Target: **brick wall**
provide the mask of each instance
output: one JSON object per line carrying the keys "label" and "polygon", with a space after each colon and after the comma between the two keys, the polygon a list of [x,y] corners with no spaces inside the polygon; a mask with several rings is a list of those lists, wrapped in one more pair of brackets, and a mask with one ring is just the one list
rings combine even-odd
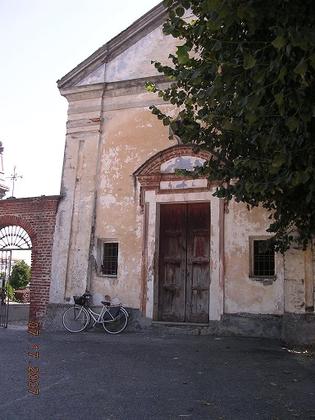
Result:
{"label": "brick wall", "polygon": [[15,225],[22,227],[27,232],[31,239],[32,243],[32,275],[30,291],[30,320],[40,322],[44,317],[49,298],[51,267],[52,248],[56,214],[60,196],[40,196],[42,197],[24,198],[19,199],[11,198],[4,200],[0,200],[0,229],[6,226]]}

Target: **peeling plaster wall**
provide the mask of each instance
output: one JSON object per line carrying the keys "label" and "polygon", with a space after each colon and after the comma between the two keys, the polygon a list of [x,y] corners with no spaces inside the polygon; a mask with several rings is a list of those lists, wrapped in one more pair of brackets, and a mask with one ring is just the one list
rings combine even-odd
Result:
{"label": "peeling plaster wall", "polygon": [[87,286],[89,253],[91,229],[94,213],[94,206],[100,125],[100,119],[102,88],[91,92],[73,94],[67,98],[69,102],[66,140],[62,178],[61,193],[62,198],[58,210],[55,230],[52,261],[52,282],[50,290],[50,303],[63,303],[74,295],[83,293]]}
{"label": "peeling plaster wall", "polygon": [[228,214],[225,215],[225,313],[237,313],[244,312],[256,314],[282,314],[284,310],[283,287],[284,278],[283,257],[277,253],[276,258],[276,280],[270,284],[266,284],[249,277],[249,267],[250,263],[249,246],[249,236],[269,236],[265,229],[269,226],[267,213],[262,209],[255,209],[248,211],[245,205],[232,201],[228,207]]}
{"label": "peeling plaster wall", "polygon": [[[160,26],[110,61],[93,71],[74,87],[62,92],[69,102],[66,141],[61,193],[63,197],[58,210],[53,251],[50,303],[63,303],[89,286],[94,295],[94,303],[99,304],[105,294],[119,297],[126,306],[139,309],[141,302],[141,273],[144,217],[139,203],[139,189],[132,176],[133,172],[149,158],[158,152],[175,144],[168,139],[168,131],[156,117],[152,115],[148,107],[153,104],[168,110],[169,115],[176,116],[178,111],[174,107],[168,106],[157,96],[145,92],[143,78],[157,75],[151,63],[152,58],[167,63],[169,51],[175,50],[177,41],[163,35]],[[308,262],[302,250],[292,249],[284,256],[276,255],[276,280],[263,282],[249,276],[250,254],[249,236],[267,236],[266,229],[269,225],[268,214],[262,209],[255,209],[249,212],[244,205],[233,202],[228,205],[228,213],[222,214],[223,202],[213,197],[210,191],[200,193],[183,191],[206,187],[206,180],[191,180],[184,183],[173,181],[161,182],[162,195],[151,190],[146,192],[145,201],[148,208],[148,264],[146,268],[147,296],[146,315],[152,318],[154,311],[154,265],[158,239],[156,231],[159,222],[157,209],[158,203],[201,200],[209,201],[211,210],[211,274],[209,315],[211,320],[219,320],[223,313],[280,314],[285,312],[304,313],[307,302],[310,309],[314,298],[315,255]],[[100,241],[112,239],[119,242],[118,276],[114,278],[102,276],[96,268],[89,265],[91,243],[93,256],[97,259],[99,252],[97,248]],[[182,165],[196,166],[202,163],[201,159],[193,159],[182,156],[179,160]],[[169,172],[174,165],[178,165],[178,158],[174,157],[162,165],[162,171]],[[176,191],[180,185],[183,192]],[[306,264],[313,265],[311,270]]]}
{"label": "peeling plaster wall", "polygon": [[162,25],[144,37],[135,43],[108,63],[102,65],[77,84],[79,86],[105,82],[112,82],[135,79],[142,77],[154,76],[159,74],[155,68],[150,61],[157,59],[164,65],[171,63],[168,57],[170,53],[175,51],[179,41],[170,36],[165,36],[162,31]]}
{"label": "peeling plaster wall", "polygon": [[[131,174],[147,160],[158,152],[175,144],[168,139],[168,130],[151,113],[147,106],[154,103],[165,108],[175,116],[177,111],[170,106],[161,105],[160,98],[145,92],[142,86],[129,86],[106,89],[99,85],[72,92],[67,95],[69,102],[65,155],[62,182],[62,199],[58,211],[53,252],[53,265],[50,298],[51,303],[61,303],[90,287],[97,305],[106,293],[119,297],[126,306],[140,308],[143,219],[139,202],[139,194]],[[210,319],[219,320],[223,313],[281,314],[285,312],[300,313],[305,312],[305,262],[302,250],[291,249],[284,258],[281,254],[276,256],[276,280],[267,284],[249,277],[249,236],[267,236],[266,229],[269,224],[267,213],[262,209],[255,209],[249,212],[244,205],[233,202],[228,205],[228,213],[224,215],[225,275],[221,280],[222,262],[219,253],[219,200],[215,200],[210,193],[206,194],[211,205],[211,262]],[[97,255],[97,240],[112,239],[119,242],[118,278],[103,277],[94,267],[89,285],[89,255],[92,225],[96,216],[96,224],[93,256]],[[177,181],[161,183],[162,190],[170,188],[169,194],[149,199],[149,237],[148,244],[149,266],[147,271],[148,295],[147,315],[152,316],[154,309],[153,282],[154,276],[155,228],[156,212],[155,203],[177,201],[184,197],[195,197],[183,194],[172,194],[172,190],[176,190]],[[186,181],[189,188],[206,186],[202,180]],[[162,165],[162,172],[177,162],[173,159]],[[199,164],[199,160],[192,160],[192,166]]]}
{"label": "peeling plaster wall", "polygon": [[285,311],[291,313],[303,313],[305,310],[305,271],[303,251],[292,247],[285,255],[285,278],[284,291],[285,307]]}
{"label": "peeling plaster wall", "polygon": [[[92,224],[96,215],[96,225],[93,255],[97,255],[97,239],[112,239],[119,242],[119,269],[117,278],[103,277],[93,269],[90,286],[96,303],[100,302],[106,293],[117,296],[128,306],[135,308],[140,307],[143,217],[139,203],[139,193],[136,189],[132,173],[149,158],[158,152],[175,144],[168,139],[168,130],[149,112],[148,105],[154,102],[159,105],[159,98],[144,92],[142,88],[133,87],[106,91],[102,100],[102,90],[98,88],[68,95],[69,104],[62,190],[63,198],[58,211],[53,254],[53,278],[50,296],[51,303],[62,303],[66,299],[84,291],[89,277],[89,250]],[[212,274],[209,311],[211,319],[218,319],[224,313],[281,314],[285,312],[302,313],[305,308],[305,289],[304,284],[305,268],[302,250],[290,250],[284,260],[280,254],[276,258],[277,279],[269,285],[249,277],[249,236],[267,235],[268,218],[264,209],[254,209],[249,213],[244,205],[231,202],[225,215],[225,276],[221,285],[219,277],[219,209],[210,193],[212,218],[211,253]],[[154,234],[148,242],[151,265],[148,271],[148,283],[153,276]],[[149,289],[147,315],[153,315],[153,288]],[[171,191],[162,198],[170,202],[180,200],[181,194],[172,195]],[[154,207],[150,206],[150,232],[156,228],[151,226],[156,217]],[[175,163],[174,159],[162,165],[162,170]],[[175,115],[176,111],[169,106],[162,106]],[[195,180],[197,186],[204,186],[203,180]],[[161,184],[162,189],[169,188],[169,182]],[[96,214],[94,213],[95,195],[97,193]],[[176,190],[176,180],[170,186]],[[200,161],[191,161],[193,167]],[[194,186],[187,181],[189,187]],[[155,198],[154,203],[160,200]]]}
{"label": "peeling plaster wall", "polygon": [[[102,138],[102,147],[100,153],[100,165],[97,206],[96,213],[96,237],[100,239],[116,239],[119,244],[119,265],[117,278],[105,277],[94,273],[92,280],[92,290],[97,304],[106,293],[119,297],[129,307],[140,308],[140,285],[141,275],[143,218],[139,204],[139,194],[136,193],[134,181],[132,173],[149,158],[161,150],[171,146],[175,143],[168,140],[168,132],[146,107],[137,108],[108,111],[104,113],[104,130]],[[132,100],[126,96],[125,101]]]}
{"label": "peeling plaster wall", "polygon": [[[310,303],[310,311],[314,310],[314,255],[307,259],[303,250],[292,246],[284,255],[276,253],[276,278],[274,282],[265,282],[259,281],[249,276],[250,255],[249,236],[269,236],[266,230],[269,226],[268,213],[263,209],[255,209],[248,211],[245,205],[232,202],[229,205],[229,212],[226,216],[225,231],[225,313],[235,313],[244,312],[256,314],[276,314],[291,313],[300,314],[305,313],[307,298]],[[306,288],[307,274],[311,283],[309,289],[313,296],[309,297]]]}

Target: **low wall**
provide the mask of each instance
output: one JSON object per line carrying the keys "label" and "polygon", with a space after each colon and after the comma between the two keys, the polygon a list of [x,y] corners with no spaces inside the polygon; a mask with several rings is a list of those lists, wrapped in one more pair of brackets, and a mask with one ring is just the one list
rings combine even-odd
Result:
{"label": "low wall", "polygon": [[[158,331],[162,333],[179,334],[206,335],[229,336],[257,337],[275,339],[279,339],[288,344],[295,345],[310,345],[315,346],[315,314],[307,314],[303,315],[287,314],[283,316],[267,315],[257,315],[241,313],[239,314],[225,314],[220,321],[210,321],[209,324],[192,324],[159,322],[143,317],[140,310],[127,308],[130,316],[127,331],[140,331],[149,330]],[[46,317],[43,326],[45,330],[52,331],[63,330],[62,321],[62,313],[71,305],[53,304],[49,304]]]}
{"label": "low wall", "polygon": [[307,313],[305,314],[284,314],[282,322],[282,333],[281,337],[283,341],[288,342],[291,344],[303,344],[315,346],[315,313]]}
{"label": "low wall", "polygon": [[24,303],[18,304],[20,303],[11,303],[9,304],[8,317],[8,323],[13,322],[20,322],[25,321],[25,323],[27,323],[29,319],[30,304]]}

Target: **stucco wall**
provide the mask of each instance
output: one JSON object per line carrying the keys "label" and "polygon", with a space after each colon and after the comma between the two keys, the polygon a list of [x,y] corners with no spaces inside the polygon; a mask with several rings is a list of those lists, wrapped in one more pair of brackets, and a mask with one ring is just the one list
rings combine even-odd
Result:
{"label": "stucco wall", "polygon": [[103,239],[116,239],[119,244],[119,265],[117,278],[105,277],[94,273],[92,283],[92,290],[95,295],[94,301],[99,302],[104,294],[109,293],[113,297],[117,295],[124,303],[131,307],[139,308],[140,302],[140,283],[142,252],[143,216],[139,204],[139,195],[136,190],[135,180],[131,174],[150,157],[159,151],[175,144],[168,139],[168,131],[152,114],[147,107],[137,107],[130,109],[123,109],[104,112],[104,128],[100,153],[100,165],[96,214],[96,238]]}
{"label": "stucco wall", "polygon": [[[95,65],[88,76],[85,68],[81,81],[61,90],[69,103],[65,154],[62,181],[62,199],[58,211],[53,252],[52,282],[50,292],[50,303],[63,303],[88,288],[93,292],[95,304],[99,303],[105,294],[119,297],[125,305],[135,308],[141,307],[141,294],[144,215],[139,202],[139,188],[132,175],[136,169],[157,152],[174,145],[168,138],[168,129],[150,113],[149,106],[154,104],[176,116],[177,110],[165,104],[158,96],[147,93],[144,87],[145,80],[157,74],[150,60],[166,61],[169,52],[175,49],[175,41],[163,35],[160,28],[154,28],[135,43],[95,70]],[[212,197],[210,191],[174,193],[166,191],[170,184],[174,188],[178,185],[174,182],[162,183],[163,195],[152,190],[146,192],[145,201],[148,211],[148,232],[146,256],[148,265],[146,269],[147,297],[146,314],[151,318],[154,311],[154,261],[157,244],[158,215],[156,206],[162,202],[203,200],[211,202],[211,252],[210,319],[218,321],[223,313],[280,314],[287,312],[300,313],[305,311],[307,305],[310,311],[314,305],[314,255],[307,256],[302,250],[293,249],[284,256],[276,255],[276,277],[273,281],[250,278],[249,236],[267,236],[266,229],[269,224],[268,215],[263,209],[255,209],[249,212],[244,205],[231,202],[224,214],[222,201]],[[112,239],[119,242],[118,278],[111,278],[100,275],[98,253],[100,240]],[[189,186],[204,188],[207,183],[197,182]]]}
{"label": "stucco wall", "polygon": [[176,45],[181,44],[178,40],[170,36],[163,35],[162,26],[160,26],[136,42],[108,63],[103,64],[77,84],[79,86],[105,82],[112,82],[136,79],[140,77],[144,77],[153,76],[159,74],[150,61],[158,59],[164,65],[170,64],[169,54],[176,52]]}
{"label": "stucco wall", "polygon": [[94,210],[96,179],[100,133],[101,118],[100,118],[103,89],[94,89],[83,93],[75,92],[66,97],[69,101],[67,129],[62,178],[61,193],[62,197],[58,211],[54,239],[52,263],[52,282],[50,290],[50,303],[61,303],[75,295],[82,293],[87,286],[90,248],[90,238],[94,215]]}
{"label": "stucco wall", "polygon": [[269,236],[265,229],[269,226],[266,210],[256,208],[250,211],[248,211],[245,205],[231,201],[228,207],[228,212],[225,217],[225,313],[235,313],[244,312],[258,314],[282,314],[284,302],[283,295],[283,258],[281,254],[276,254],[276,277],[275,281],[267,282],[255,279],[250,277],[250,251],[249,236]]}
{"label": "stucco wall", "polygon": [[[143,216],[139,201],[139,191],[131,174],[150,157],[173,144],[168,138],[168,130],[151,113],[147,106],[153,103],[162,106],[160,98],[145,92],[142,84],[107,86],[103,91],[103,86],[80,88],[67,93],[69,105],[62,191],[63,196],[58,213],[54,247],[53,279],[50,296],[51,302],[60,303],[90,287],[98,304],[106,293],[117,296],[127,305],[138,309],[141,304],[141,271],[143,232]],[[249,236],[267,236],[266,229],[269,223],[267,212],[262,209],[255,209],[249,212],[244,205],[231,201],[224,216],[224,284],[212,283],[210,312],[215,320],[224,313],[280,314],[285,312],[302,313],[305,309],[305,262],[302,251],[293,249],[286,254],[285,258],[280,254],[276,256],[276,281],[258,281],[249,276]],[[90,253],[97,257],[98,239],[113,239],[119,241],[119,267],[117,279],[101,276],[93,264],[89,265]],[[212,240],[212,249],[218,249],[219,232]],[[213,267],[218,264],[216,253],[211,256]],[[94,236],[91,237],[94,219],[96,223]],[[177,110],[162,105],[174,114]],[[150,248],[154,254],[154,244],[149,243]],[[147,311],[152,315],[153,307]]]}

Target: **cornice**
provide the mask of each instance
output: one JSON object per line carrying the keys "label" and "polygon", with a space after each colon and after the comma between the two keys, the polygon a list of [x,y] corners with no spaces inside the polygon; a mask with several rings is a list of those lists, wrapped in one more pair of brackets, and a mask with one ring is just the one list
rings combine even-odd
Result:
{"label": "cornice", "polygon": [[70,98],[74,101],[76,96],[77,96],[79,100],[79,96],[84,94],[87,98],[93,97],[97,97],[102,95],[104,88],[104,84],[102,83],[97,83],[99,84],[94,84],[81,86],[69,87],[60,88],[60,94],[68,99]]}
{"label": "cornice", "polygon": [[61,88],[60,91],[61,95],[73,101],[77,100],[81,100],[84,95],[85,99],[100,97],[105,93],[105,96],[116,96],[122,94],[130,94],[130,90],[142,88],[145,93],[145,83],[150,81],[155,83],[159,86],[168,86],[170,82],[164,75],[158,75],[156,76],[150,76],[141,78],[126,80],[113,82],[101,83],[64,88]]}

